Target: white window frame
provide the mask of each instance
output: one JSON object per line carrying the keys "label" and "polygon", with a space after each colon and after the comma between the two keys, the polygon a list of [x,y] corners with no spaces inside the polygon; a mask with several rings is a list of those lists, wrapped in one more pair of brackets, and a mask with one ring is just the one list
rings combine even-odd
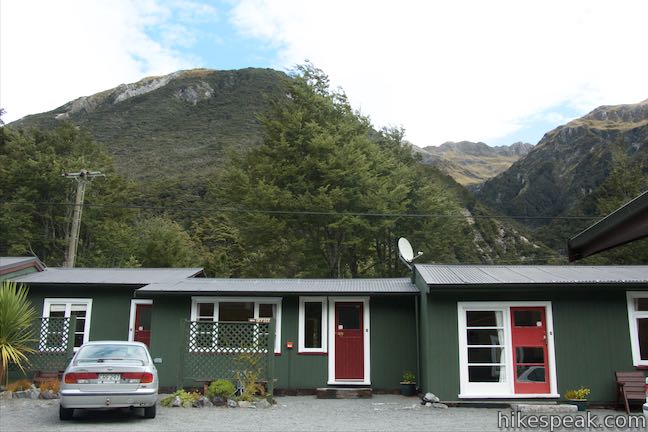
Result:
{"label": "white window frame", "polygon": [[153,299],[132,299],[131,301],[129,322],[129,326],[128,341],[134,341],[135,329],[136,309],[137,305],[153,305]]}
{"label": "white window frame", "polygon": [[648,311],[636,311],[634,303],[637,298],[648,298],[648,291],[629,291],[626,293],[627,299],[628,317],[633,363],[634,366],[648,366],[648,359],[644,360],[641,359],[641,355],[639,343],[639,337],[637,325],[637,320],[641,318],[648,319]]}
{"label": "white window frame", "polygon": [[[92,299],[84,298],[86,299],[78,298],[45,298],[43,306],[43,318],[49,318],[50,314],[50,309],[52,304],[65,304],[65,308],[64,317],[69,318],[71,315],[71,304],[85,304],[87,309],[85,318],[83,344],[89,341],[90,328],[92,304]],[[64,343],[68,344],[68,333],[64,338]],[[75,353],[81,347],[74,347]],[[43,340],[42,342],[41,340],[39,346],[44,346]],[[45,329],[45,334],[47,334],[47,329]]]}
{"label": "white window frame", "polygon": [[[308,297],[299,297],[299,314],[298,323],[299,327],[298,334],[298,353],[327,353],[327,338],[328,334],[327,319],[328,315],[327,310],[327,297]],[[305,303],[321,303],[321,347],[317,348],[309,348],[305,346]]]}
{"label": "white window frame", "polygon": [[[328,331],[329,333],[328,340],[331,341],[328,353],[328,385],[371,385],[370,335],[370,306],[369,297],[328,297]],[[363,302],[363,325],[364,337],[363,341],[364,347],[364,376],[363,380],[336,380],[335,373],[335,307],[337,302]]]}
{"label": "white window frame", "polygon": [[227,302],[247,302],[254,303],[254,318],[259,318],[259,304],[271,304],[275,305],[275,341],[274,354],[281,354],[281,332],[282,310],[282,297],[209,297],[193,296],[192,300],[190,317],[191,321],[196,321],[198,312],[197,303],[214,303],[213,321],[219,321],[219,304]]}
{"label": "white window frame", "polygon": [[[557,391],[557,382],[553,322],[552,305],[551,301],[537,301],[519,302],[457,302],[458,320],[460,388],[459,398],[555,398],[560,397]],[[545,312],[547,339],[547,354],[549,374],[550,392],[546,394],[516,394],[514,387],[513,354],[512,352],[510,307],[545,307]],[[469,383],[468,378],[466,312],[472,310],[502,311],[505,343],[506,371],[506,383]]]}

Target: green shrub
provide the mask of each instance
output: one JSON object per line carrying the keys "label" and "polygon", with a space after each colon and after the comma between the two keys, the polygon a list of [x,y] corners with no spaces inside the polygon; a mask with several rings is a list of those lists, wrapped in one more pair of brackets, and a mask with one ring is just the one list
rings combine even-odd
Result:
{"label": "green shrub", "polygon": [[223,379],[219,379],[210,383],[209,387],[208,385],[207,396],[210,398],[217,396],[223,398],[229,398],[233,396],[236,390],[236,389],[233,383],[227,380]]}
{"label": "green shrub", "polygon": [[410,371],[405,371],[403,374],[402,378],[402,382],[406,384],[412,384],[416,382],[416,379],[414,374]]}
{"label": "green shrub", "polygon": [[202,396],[197,392],[187,392],[183,389],[177,391],[172,394],[167,396],[160,401],[160,405],[170,407],[171,406],[176,396],[180,398],[181,406],[185,408],[191,407],[193,402],[198,400]]}

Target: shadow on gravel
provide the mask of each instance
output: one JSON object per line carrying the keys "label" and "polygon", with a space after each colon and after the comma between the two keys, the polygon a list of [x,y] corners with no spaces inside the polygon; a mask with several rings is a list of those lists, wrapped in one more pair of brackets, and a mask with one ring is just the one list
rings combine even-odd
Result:
{"label": "shadow on gravel", "polygon": [[80,410],[75,410],[73,419],[70,421],[88,424],[99,424],[122,423],[146,422],[148,419],[143,418],[143,408],[137,408],[133,409],[125,408],[120,409],[104,410],[90,410],[86,409]]}

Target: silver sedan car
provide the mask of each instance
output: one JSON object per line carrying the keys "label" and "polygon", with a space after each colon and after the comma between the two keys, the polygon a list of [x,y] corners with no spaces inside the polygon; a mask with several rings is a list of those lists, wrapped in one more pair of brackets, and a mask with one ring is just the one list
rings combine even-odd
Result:
{"label": "silver sedan car", "polygon": [[138,342],[112,341],[97,341],[83,344],[75,354],[64,373],[61,385],[59,414],[60,420],[68,420],[72,418],[75,409],[139,408],[144,408],[144,418],[155,418],[158,392],[158,375],[146,345]]}

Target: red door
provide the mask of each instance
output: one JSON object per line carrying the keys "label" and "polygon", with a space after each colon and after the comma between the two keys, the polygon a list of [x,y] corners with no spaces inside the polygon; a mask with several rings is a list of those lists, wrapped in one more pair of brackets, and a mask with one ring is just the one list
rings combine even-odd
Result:
{"label": "red door", "polygon": [[136,304],[136,308],[134,334],[134,341],[141,342],[145,344],[150,348],[151,320],[152,304]]}
{"label": "red door", "polygon": [[364,365],[363,302],[336,302],[335,307],[335,376],[336,380],[364,380]]}
{"label": "red door", "polygon": [[546,312],[544,307],[511,307],[511,320],[513,357],[516,394],[546,394],[550,393],[547,345]]}

